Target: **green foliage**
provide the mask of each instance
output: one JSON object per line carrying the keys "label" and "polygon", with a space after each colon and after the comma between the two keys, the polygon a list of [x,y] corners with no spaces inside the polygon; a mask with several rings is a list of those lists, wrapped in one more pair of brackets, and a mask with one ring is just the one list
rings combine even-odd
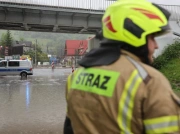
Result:
{"label": "green foliage", "polygon": [[0,52],[0,57],[4,57],[4,53],[2,52],[5,50],[5,46],[10,47],[12,46],[13,40],[12,35],[11,37],[11,33],[8,29],[5,34],[4,32],[1,36],[0,45],[1,46],[3,46]]}
{"label": "green foliage", "polygon": [[[84,40],[88,38],[94,36],[90,34],[74,34],[56,33],[41,32],[21,31],[13,31],[12,29],[11,34],[13,36],[14,40],[18,40],[22,41],[23,38],[26,41],[32,41],[33,44],[36,43],[36,38],[37,40],[37,44],[40,45],[41,45],[42,51],[45,53],[47,53],[47,45],[50,53],[51,54],[55,54],[53,55],[61,56],[62,54],[63,53],[59,51],[64,48],[66,39],[67,40]],[[0,36],[3,36],[1,35],[6,34],[6,31],[4,30],[0,30]],[[0,44],[1,46],[3,43]]]}
{"label": "green foliage", "polygon": [[180,64],[180,59],[178,58],[174,58],[176,59],[172,59],[167,63],[165,63],[167,64],[160,69],[160,70],[167,78],[170,82],[173,89],[177,91],[180,91],[180,72],[179,74],[180,70],[180,66],[179,68]]}
{"label": "green foliage", "polygon": [[180,70],[180,39],[175,39],[173,44],[172,44],[165,48],[162,54],[157,57],[154,61],[153,66],[164,74],[170,82],[172,87],[174,91],[180,91],[180,72],[179,74]]}
{"label": "green foliage", "polygon": [[[30,41],[34,44],[36,44],[36,39],[38,45],[41,49],[42,50],[38,50],[39,48],[37,47],[37,62],[45,61],[49,61],[49,58],[45,55],[49,54],[56,55],[61,58],[64,54],[65,42],[67,40],[84,40],[88,38],[88,37],[92,37],[94,35],[86,34],[74,34],[56,33],[41,32],[21,31],[13,31],[13,29],[10,33],[11,37],[13,37],[14,40],[23,41]],[[7,37],[7,31],[5,30],[0,30],[0,37],[1,35],[0,45],[6,46],[7,42],[6,43]],[[34,50],[28,50],[30,51],[23,53],[29,55],[33,58],[33,61],[35,61],[34,56]],[[48,54],[45,54],[46,53]]]}
{"label": "green foliage", "polygon": [[34,50],[30,50],[25,52],[24,51],[24,55],[29,55],[33,60],[34,62],[35,60],[35,51]]}
{"label": "green foliage", "polygon": [[13,42],[13,37],[12,39],[11,33],[8,29],[7,31],[6,36],[6,46],[7,46],[11,47]]}
{"label": "green foliage", "polygon": [[174,43],[171,45],[170,45],[164,49],[163,53],[155,59],[153,65],[156,69],[160,69],[165,66],[166,66],[167,63],[171,60],[175,58],[179,58],[180,56],[180,39],[175,39]]}
{"label": "green foliage", "polygon": [[3,46],[7,46],[11,47],[12,45],[13,39],[11,35],[11,33],[8,29],[7,32],[2,34],[0,44]]}
{"label": "green foliage", "polygon": [[24,52],[24,55],[30,55],[30,56],[33,60],[34,62],[35,60],[35,51],[36,53],[37,62],[48,62],[49,60],[49,59],[46,53],[44,53],[39,45],[34,46],[36,45],[34,44],[33,43],[33,48],[35,49]]}
{"label": "green foliage", "polygon": [[4,32],[1,36],[0,45],[5,46],[6,46],[6,34]]}
{"label": "green foliage", "polygon": [[37,55],[37,61],[42,63],[43,62],[49,62],[49,58],[48,58],[47,54],[38,52]]}
{"label": "green foliage", "polygon": [[20,37],[19,39],[20,41],[24,41],[26,40],[22,37]]}

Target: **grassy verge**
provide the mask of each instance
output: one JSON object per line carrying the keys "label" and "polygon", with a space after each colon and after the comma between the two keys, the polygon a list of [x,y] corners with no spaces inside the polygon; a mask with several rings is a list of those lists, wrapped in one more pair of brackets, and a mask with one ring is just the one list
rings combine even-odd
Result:
{"label": "grassy verge", "polygon": [[170,82],[172,86],[173,90],[178,91],[180,91],[180,59],[178,58],[170,60],[167,64],[160,69],[161,72],[167,77]]}
{"label": "grassy verge", "polygon": [[160,71],[167,77],[171,84],[174,91],[180,91],[180,39],[176,39],[173,44],[169,45],[168,47],[164,49],[163,53],[155,59],[154,64],[153,66]]}

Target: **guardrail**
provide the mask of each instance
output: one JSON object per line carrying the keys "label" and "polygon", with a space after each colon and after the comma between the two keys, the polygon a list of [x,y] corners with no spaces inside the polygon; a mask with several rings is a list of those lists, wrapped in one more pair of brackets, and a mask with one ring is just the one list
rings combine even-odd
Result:
{"label": "guardrail", "polygon": [[75,9],[79,10],[77,9],[92,10],[103,10],[109,5],[113,3],[115,1],[101,0],[0,0],[1,4],[3,1],[4,3],[25,5],[38,6],[36,5],[41,6],[49,6],[53,7],[51,6],[58,8],[71,8]]}
{"label": "guardrail", "polygon": [[[50,7],[57,8],[70,9],[77,10],[78,13],[78,10],[85,10],[90,12],[93,11],[101,12],[103,13],[106,8],[115,1],[109,0],[0,0],[0,3],[3,3],[11,5],[19,5],[24,6],[22,5],[29,6],[33,6]],[[171,20],[180,20],[180,6],[176,5],[166,5],[158,4],[161,6],[167,9],[172,13]]]}

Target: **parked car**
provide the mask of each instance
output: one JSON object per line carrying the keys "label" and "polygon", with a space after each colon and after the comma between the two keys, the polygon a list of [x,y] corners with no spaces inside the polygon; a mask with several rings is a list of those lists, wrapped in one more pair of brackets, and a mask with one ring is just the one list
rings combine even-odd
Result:
{"label": "parked car", "polygon": [[27,60],[4,60],[0,61],[0,75],[20,75],[22,79],[22,77],[27,77],[27,75],[33,75],[33,70],[32,66],[31,61]]}
{"label": "parked car", "polygon": [[4,60],[4,58],[0,58],[0,61]]}

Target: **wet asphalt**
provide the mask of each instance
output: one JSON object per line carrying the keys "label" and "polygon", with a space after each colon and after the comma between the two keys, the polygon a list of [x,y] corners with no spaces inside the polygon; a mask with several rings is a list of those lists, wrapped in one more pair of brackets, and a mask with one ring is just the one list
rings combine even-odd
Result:
{"label": "wet asphalt", "polygon": [[65,83],[67,79],[67,76],[71,73],[71,69],[55,69],[53,73],[51,69],[34,69],[34,76],[28,76],[27,80],[21,80],[19,76],[0,76],[0,134],[63,134],[63,126],[65,115],[66,110],[65,93]]}
{"label": "wet asphalt", "polygon": [[[71,73],[71,69],[55,69],[53,73],[51,69],[34,69],[34,76],[28,76],[27,80],[21,80],[19,76],[0,76],[0,134],[63,134],[63,125],[66,111],[65,92],[65,84],[67,80],[67,76]],[[178,91],[177,95],[180,96],[180,94]]]}

